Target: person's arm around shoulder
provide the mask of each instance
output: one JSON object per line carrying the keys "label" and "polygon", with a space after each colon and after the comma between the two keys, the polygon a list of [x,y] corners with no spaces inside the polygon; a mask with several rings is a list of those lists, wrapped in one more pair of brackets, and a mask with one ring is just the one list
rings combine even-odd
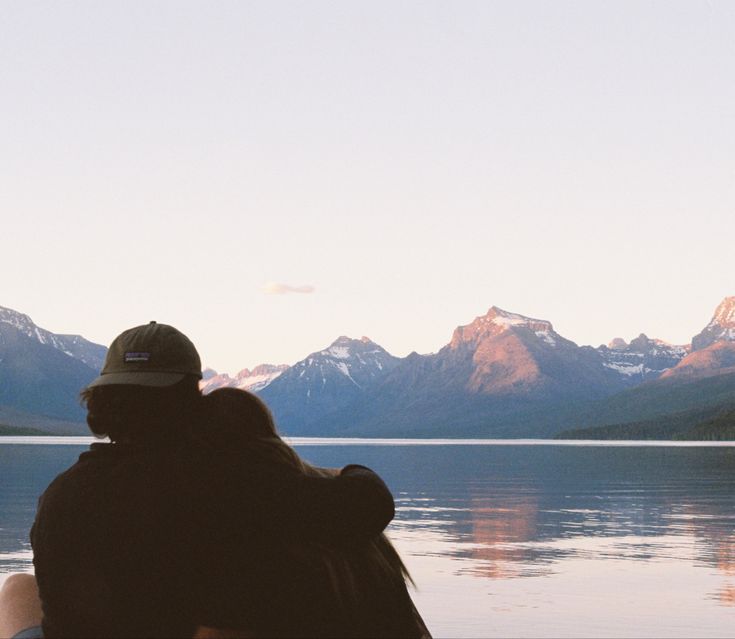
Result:
{"label": "person's arm around shoulder", "polygon": [[370,538],[381,533],[394,517],[395,509],[393,497],[390,491],[379,475],[367,467],[351,463],[333,477],[303,477],[298,488],[298,506],[304,525],[322,538],[346,542]]}

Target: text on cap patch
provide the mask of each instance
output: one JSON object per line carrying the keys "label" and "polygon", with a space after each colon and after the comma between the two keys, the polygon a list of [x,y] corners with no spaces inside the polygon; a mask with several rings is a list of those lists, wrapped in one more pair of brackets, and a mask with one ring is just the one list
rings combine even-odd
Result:
{"label": "text on cap patch", "polygon": [[145,362],[149,361],[150,357],[150,352],[125,352],[124,359],[125,363],[132,362]]}

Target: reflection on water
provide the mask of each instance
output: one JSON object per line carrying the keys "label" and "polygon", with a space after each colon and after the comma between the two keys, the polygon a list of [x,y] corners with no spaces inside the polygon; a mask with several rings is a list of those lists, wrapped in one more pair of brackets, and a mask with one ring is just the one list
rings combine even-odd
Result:
{"label": "reflection on water", "polygon": [[[379,451],[363,448],[349,451],[360,461],[381,471],[397,495],[397,517],[390,531],[420,586],[415,599],[437,636],[732,636],[735,625],[735,449],[686,448],[474,446],[449,449],[386,448]],[[339,465],[350,457],[319,449],[301,451],[315,463]]]}
{"label": "reflection on water", "polygon": [[[396,495],[397,516],[389,531],[420,588],[414,598],[436,636],[732,636],[735,619],[735,448],[480,445],[464,446],[357,445],[299,445],[299,452],[315,464],[334,467],[357,461],[377,469]],[[82,449],[69,446],[0,446],[0,573],[29,567],[31,556],[26,540],[37,496],[52,477],[76,458]]]}
{"label": "reflection on water", "polygon": [[29,530],[35,515],[37,499],[51,480],[60,472],[72,464],[88,446],[18,445],[0,445],[0,581],[7,572],[26,571],[31,569],[32,556],[28,536]]}

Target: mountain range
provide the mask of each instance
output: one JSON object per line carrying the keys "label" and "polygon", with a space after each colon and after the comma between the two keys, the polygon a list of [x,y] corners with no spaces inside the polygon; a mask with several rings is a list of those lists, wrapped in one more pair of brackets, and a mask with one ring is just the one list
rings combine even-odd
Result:
{"label": "mountain range", "polygon": [[[635,424],[642,434],[658,432],[666,420],[713,422],[727,415],[730,398],[735,406],[735,297],[728,297],[717,307],[711,321],[687,345],[672,345],[642,334],[628,342],[618,338],[598,347],[580,346],[556,332],[550,322],[491,307],[488,312],[455,329],[448,343],[436,353],[397,358],[368,338],[352,339],[343,335],[327,347],[314,352],[292,366],[265,364],[231,375],[206,369],[201,385],[204,393],[223,387],[236,387],[258,393],[271,407],[281,431],[289,435],[493,437],[550,437],[572,427],[578,436],[608,436],[603,428]],[[0,423],[62,433],[86,432],[77,394],[100,370],[106,349],[79,336],[57,335],[36,326],[27,315],[0,306]]]}
{"label": "mountain range", "polygon": [[29,427],[37,427],[59,432],[76,432],[80,430],[78,424],[84,420],[85,413],[79,402],[79,392],[99,373],[107,348],[90,342],[78,335],[58,335],[37,327],[28,316],[0,306],[0,423]]}

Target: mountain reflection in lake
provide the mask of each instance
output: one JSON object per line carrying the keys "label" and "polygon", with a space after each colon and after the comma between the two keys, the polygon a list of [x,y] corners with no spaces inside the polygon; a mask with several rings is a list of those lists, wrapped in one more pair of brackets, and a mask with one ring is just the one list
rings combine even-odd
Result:
{"label": "mountain reflection in lake", "polygon": [[390,532],[420,587],[415,599],[438,636],[732,636],[735,631],[735,448],[507,446],[400,447],[357,447],[344,451],[304,447],[300,452],[315,463],[340,465],[352,457],[379,470],[396,494],[398,513]]}
{"label": "mountain reflection in lake", "polygon": [[[414,597],[435,636],[732,636],[735,629],[735,448],[487,445],[446,446],[318,444],[296,446],[301,454],[315,464],[331,467],[360,462],[380,472],[396,495],[397,515],[389,531],[420,588]],[[29,568],[30,554],[26,540],[38,493],[58,471],[69,465],[82,449],[71,446],[0,446],[0,572]]]}

